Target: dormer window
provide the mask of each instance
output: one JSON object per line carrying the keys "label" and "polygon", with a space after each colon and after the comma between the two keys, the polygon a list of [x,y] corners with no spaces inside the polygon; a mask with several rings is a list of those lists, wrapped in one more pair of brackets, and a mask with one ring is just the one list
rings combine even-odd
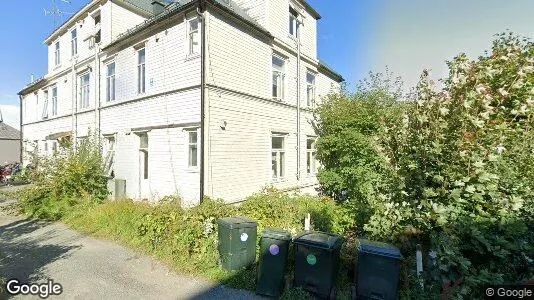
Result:
{"label": "dormer window", "polygon": [[60,45],[59,41],[55,43],[55,65],[58,66],[60,65]]}
{"label": "dormer window", "polygon": [[299,26],[298,17],[298,12],[292,8],[290,6],[289,11],[289,31],[290,35],[294,37],[298,37],[298,30]]}
{"label": "dormer window", "polygon": [[71,56],[73,56],[73,57],[77,55],[77,30],[75,29],[74,28],[71,32]]}
{"label": "dormer window", "polygon": [[94,15],[93,16],[95,27],[96,32],[94,38],[94,43],[96,44],[100,43],[101,39],[101,28],[100,30],[101,17],[100,12],[96,12],[98,13]]}

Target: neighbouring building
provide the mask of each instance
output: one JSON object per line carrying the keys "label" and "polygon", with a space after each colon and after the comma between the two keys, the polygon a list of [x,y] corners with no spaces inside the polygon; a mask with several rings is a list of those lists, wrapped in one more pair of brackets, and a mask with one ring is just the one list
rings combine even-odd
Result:
{"label": "neighbouring building", "polygon": [[339,91],[343,78],[319,60],[317,54],[317,25],[320,15],[305,0],[204,0],[162,1],[140,0],[93,0],[52,33],[45,41],[48,48],[48,73],[42,78],[29,84],[20,91],[23,145],[25,152],[34,150],[32,144],[41,153],[50,154],[57,150],[59,139],[71,139],[73,147],[93,132],[99,136],[106,161],[106,173],[121,183],[127,197],[155,201],[166,195],[180,195],[186,205],[197,205],[204,195],[234,203],[266,186],[313,193],[317,186],[314,130],[311,124],[313,108],[322,97],[332,92]]}
{"label": "neighbouring building", "polygon": [[21,155],[21,142],[20,131],[10,126],[3,122],[1,111],[0,112],[0,165],[3,165],[5,163],[19,162]]}

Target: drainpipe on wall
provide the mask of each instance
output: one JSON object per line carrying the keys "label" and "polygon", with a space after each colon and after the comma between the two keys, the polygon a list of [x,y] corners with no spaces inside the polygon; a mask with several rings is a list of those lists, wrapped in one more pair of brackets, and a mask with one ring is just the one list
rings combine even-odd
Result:
{"label": "drainpipe on wall", "polygon": [[201,67],[200,102],[200,119],[200,129],[201,133],[200,142],[201,146],[200,151],[200,175],[199,173],[200,181],[200,194],[199,203],[201,204],[205,195],[204,191],[205,157],[204,158],[205,150],[205,106],[205,68],[206,46],[205,48],[206,41],[205,28],[206,30],[205,21],[205,0],[198,0],[197,14],[200,19],[201,23]]}
{"label": "drainpipe on wall", "polygon": [[94,57],[95,65],[95,71],[94,69],[95,75],[94,74],[95,82],[95,132],[96,136],[97,134],[99,147],[100,147],[100,97],[101,99],[100,91],[101,93],[100,84],[100,59],[99,61],[100,56],[98,54],[99,50],[99,46],[95,43],[95,53]]}
{"label": "drainpipe on wall", "polygon": [[74,59],[71,66],[71,79],[72,85],[71,89],[72,101],[71,100],[72,105],[71,109],[72,121],[72,134],[71,132],[72,145],[73,149],[75,149],[77,145],[76,146],[77,128],[77,85],[76,70],[75,66],[77,62],[77,59]]}
{"label": "drainpipe on wall", "polygon": [[23,113],[22,108],[23,110],[23,105],[22,101],[23,101],[22,95],[19,95],[19,113],[20,137],[20,141],[19,139],[20,147],[20,152],[19,157],[21,165],[23,164],[23,132],[22,127],[23,121],[22,116],[23,118]]}
{"label": "drainpipe on wall", "polygon": [[297,40],[296,38],[297,44],[297,177],[297,181],[300,181],[300,177],[301,151],[301,123],[300,119],[301,109],[300,104],[301,106],[301,59],[300,26],[303,24],[297,20],[298,24],[297,29],[296,27],[297,33]]}

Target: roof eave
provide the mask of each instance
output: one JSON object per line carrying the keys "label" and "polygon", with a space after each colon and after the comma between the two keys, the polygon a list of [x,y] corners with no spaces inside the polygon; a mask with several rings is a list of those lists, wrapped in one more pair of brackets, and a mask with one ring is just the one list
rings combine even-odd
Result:
{"label": "roof eave", "polygon": [[247,25],[251,26],[253,28],[257,31],[263,34],[268,38],[270,39],[274,39],[273,35],[270,32],[254,23],[242,17],[226,6],[221,4],[218,2],[214,0],[209,0],[209,3],[213,6],[220,9],[225,12],[233,16],[239,20]]}
{"label": "roof eave", "polygon": [[[52,32],[44,41],[45,44],[49,44],[59,35],[64,31],[77,19],[92,9],[93,7],[102,2],[103,1],[92,1],[85,6],[75,14],[68,19],[61,25]],[[145,17],[149,17],[153,15],[152,13],[132,4],[122,0],[113,0],[121,5],[134,12]]]}
{"label": "roof eave", "polygon": [[148,19],[144,22],[150,21],[150,23],[142,23],[131,29],[131,32],[128,33],[128,31],[124,33],[124,36],[120,37],[113,41],[109,44],[102,48],[103,52],[110,49],[130,39],[152,27],[154,24],[158,23],[168,17],[170,17],[189,9],[195,6],[196,2],[192,1],[184,5],[168,10],[166,13],[164,12],[154,16],[150,19]]}
{"label": "roof eave", "polygon": [[332,69],[326,65],[321,62],[319,62],[318,68],[319,72],[320,72],[330,77],[335,80],[339,83],[341,83],[345,82],[345,80],[340,74],[336,72]]}
{"label": "roof eave", "polygon": [[29,84],[16,94],[20,96],[25,95],[45,85],[46,85],[46,80],[45,78],[41,78]]}
{"label": "roof eave", "polygon": [[322,18],[320,14],[309,4],[304,0],[299,0],[299,1],[312,16],[317,20],[321,19]]}

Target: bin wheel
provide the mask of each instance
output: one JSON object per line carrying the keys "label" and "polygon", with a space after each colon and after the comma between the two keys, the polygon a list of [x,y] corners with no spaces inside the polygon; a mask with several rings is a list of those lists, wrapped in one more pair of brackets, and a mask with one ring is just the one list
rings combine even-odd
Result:
{"label": "bin wheel", "polygon": [[335,287],[333,287],[330,292],[329,299],[330,300],[336,300],[337,292]]}
{"label": "bin wheel", "polygon": [[350,289],[351,295],[352,296],[350,296],[352,300],[356,300],[357,298],[357,292],[356,287],[355,285],[351,285]]}

